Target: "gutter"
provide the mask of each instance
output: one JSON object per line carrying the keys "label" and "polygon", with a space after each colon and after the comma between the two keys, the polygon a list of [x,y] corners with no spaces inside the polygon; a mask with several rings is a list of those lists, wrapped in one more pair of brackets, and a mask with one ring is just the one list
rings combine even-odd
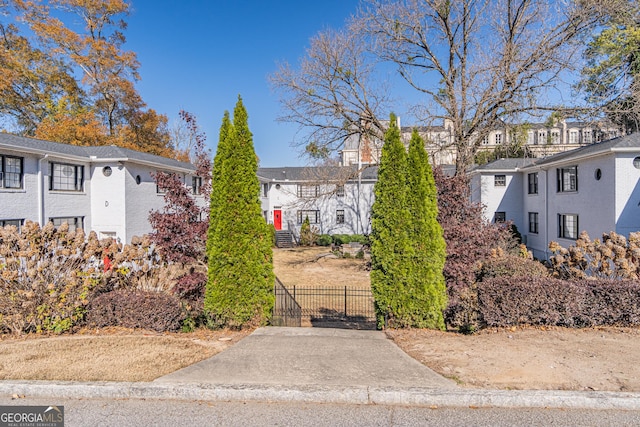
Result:
{"label": "gutter", "polygon": [[[28,153],[38,155],[42,155],[47,157],[52,153],[49,151],[43,150],[24,147],[22,146],[18,146],[6,143],[2,143],[3,148],[10,150],[17,151],[23,153]],[[51,156],[62,159],[74,160],[79,161],[87,161],[88,157],[86,156],[80,156],[76,155],[59,153],[56,153]]]}

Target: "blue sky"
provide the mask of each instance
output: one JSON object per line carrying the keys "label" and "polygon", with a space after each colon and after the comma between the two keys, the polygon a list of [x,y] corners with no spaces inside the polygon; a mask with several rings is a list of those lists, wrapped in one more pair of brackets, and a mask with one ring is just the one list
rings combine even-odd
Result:
{"label": "blue sky", "polygon": [[254,137],[255,148],[262,167],[295,166],[307,163],[291,145],[297,127],[275,121],[281,111],[277,95],[272,91],[266,78],[277,69],[277,63],[284,61],[294,64],[303,56],[312,36],[328,27],[339,28],[357,8],[358,0],[324,0],[320,1],[292,0],[186,0],[182,1],[150,0],[132,0],[132,14],[126,19],[128,23],[126,49],[135,51],[141,64],[141,79],[137,87],[148,106],[176,121],[179,109],[184,109],[196,115],[201,129],[206,132],[208,144],[215,153],[219,128],[225,110],[232,111],[240,93],[248,111],[250,128]]}

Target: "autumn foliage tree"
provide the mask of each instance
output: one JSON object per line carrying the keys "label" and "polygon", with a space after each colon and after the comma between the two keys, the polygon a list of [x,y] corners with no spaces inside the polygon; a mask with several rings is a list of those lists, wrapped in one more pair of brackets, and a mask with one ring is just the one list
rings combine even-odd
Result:
{"label": "autumn foliage tree", "polygon": [[194,146],[195,168],[193,182],[185,184],[177,174],[160,172],[155,175],[158,187],[164,191],[165,206],[161,211],[151,211],[149,218],[153,231],[150,236],[164,259],[190,267],[190,271],[178,281],[176,289],[182,296],[197,300],[203,296],[206,279],[207,254],[206,250],[207,234],[209,223],[209,207],[208,202],[211,191],[211,160],[209,150],[205,147],[206,136],[199,130],[195,117],[186,111],[181,111],[180,116],[187,126],[195,142]]}
{"label": "autumn foliage tree", "polygon": [[213,191],[211,199],[211,215],[208,242],[208,278],[204,306],[214,325],[221,326],[241,327],[250,324],[264,324],[270,316],[274,301],[273,290],[274,277],[272,260],[271,235],[267,224],[263,216],[259,198],[260,186],[257,176],[258,163],[253,144],[253,137],[249,129],[247,112],[240,97],[233,112],[233,124],[229,119],[228,113],[224,116],[220,134],[222,138],[213,165]]}
{"label": "autumn foliage tree", "polygon": [[0,53],[0,74],[3,78],[0,88],[0,114],[13,119],[14,130],[19,133],[44,139],[80,145],[99,145],[110,144],[170,157],[174,154],[169,135],[166,116],[147,108],[134,84],[140,77],[138,71],[139,65],[135,52],[124,50],[126,23],[124,19],[131,8],[126,0],[59,0],[45,1],[10,0],[0,5],[6,10],[3,20],[14,16],[17,23],[24,23],[28,28],[21,34],[16,24],[1,22],[0,29],[4,34],[5,49]]}
{"label": "autumn foliage tree", "polygon": [[[52,57],[50,53],[33,45],[29,39],[20,33],[17,25],[0,22],[0,115],[15,121],[16,126],[28,134],[32,134],[42,120],[52,114],[58,99],[67,99],[69,103],[78,104],[81,91],[75,80],[70,74],[69,67],[63,62]],[[0,12],[5,12],[6,5],[0,5]]]}

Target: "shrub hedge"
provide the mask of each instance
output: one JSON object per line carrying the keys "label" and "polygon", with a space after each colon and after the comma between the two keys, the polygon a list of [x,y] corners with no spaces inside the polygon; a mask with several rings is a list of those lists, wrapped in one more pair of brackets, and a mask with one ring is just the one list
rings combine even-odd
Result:
{"label": "shrub hedge", "polygon": [[571,327],[585,327],[602,325],[633,326],[640,324],[640,282],[631,280],[587,279],[567,281],[545,277],[496,277],[478,283],[478,304],[480,317],[486,326],[499,327],[518,325],[547,325]]}
{"label": "shrub hedge", "polygon": [[353,242],[357,242],[365,245],[369,244],[369,240],[368,236],[360,234],[355,234],[351,235],[347,234],[335,234],[331,236],[331,237],[335,245],[339,245],[346,244]]}
{"label": "shrub hedge", "polygon": [[323,234],[319,235],[316,241],[316,244],[320,246],[329,246],[332,244],[333,240],[331,236],[327,234]]}
{"label": "shrub hedge", "polygon": [[181,329],[182,323],[186,316],[179,299],[174,296],[165,293],[123,290],[117,290],[102,294],[93,299],[89,307],[86,317],[86,326],[95,327],[118,326],[129,328],[136,328],[153,330],[158,332],[177,331]]}
{"label": "shrub hedge", "polygon": [[550,275],[548,269],[540,262],[517,255],[507,254],[502,253],[500,256],[492,257],[481,262],[476,271],[476,281],[478,282],[497,277],[518,277],[522,276],[533,277],[547,277]]}

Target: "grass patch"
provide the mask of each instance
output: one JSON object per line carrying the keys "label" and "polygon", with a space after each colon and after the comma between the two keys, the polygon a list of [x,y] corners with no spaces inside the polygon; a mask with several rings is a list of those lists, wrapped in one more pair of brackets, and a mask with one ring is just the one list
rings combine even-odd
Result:
{"label": "grass patch", "polygon": [[141,334],[129,335],[52,337],[48,338],[4,339],[0,345],[0,380],[100,381],[149,381],[212,356],[221,351],[244,336],[248,332],[236,332],[223,331],[215,333],[206,333],[205,337],[194,334],[148,335]]}

